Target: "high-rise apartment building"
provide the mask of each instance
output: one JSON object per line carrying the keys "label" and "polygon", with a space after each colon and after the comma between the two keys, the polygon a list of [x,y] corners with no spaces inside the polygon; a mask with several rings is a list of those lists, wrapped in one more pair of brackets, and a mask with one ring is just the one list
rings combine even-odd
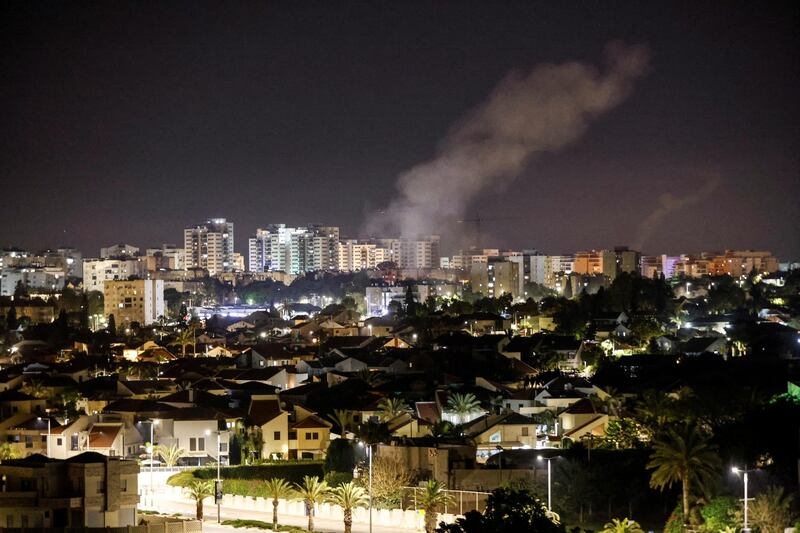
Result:
{"label": "high-rise apartment building", "polygon": [[438,268],[440,255],[439,251],[440,239],[439,235],[430,235],[428,236],[419,236],[415,238],[400,238],[391,240],[391,247],[393,258],[400,269],[427,269]]}
{"label": "high-rise apartment building", "polygon": [[157,321],[159,316],[165,316],[164,289],[164,280],[127,280],[125,281],[106,281],[104,289],[104,312],[106,316],[113,314],[118,325],[126,323],[137,322],[143,325],[148,325]]}
{"label": "high-rise apartment building", "polygon": [[515,299],[521,296],[520,271],[520,263],[506,260],[500,257],[489,258],[488,263],[477,263],[472,265],[470,271],[470,281],[473,292],[489,297],[498,297],[506,293],[510,294]]}
{"label": "high-rise apartment building", "polygon": [[201,268],[207,270],[211,276],[223,272],[229,272],[234,270],[235,261],[234,256],[234,224],[223,218],[208,219],[205,223],[184,230],[184,239],[185,261],[186,268]]}
{"label": "high-rise apartment building", "polygon": [[288,227],[284,224],[273,224],[257,229],[256,234],[248,240],[248,267],[251,272],[280,271],[296,275],[314,271],[333,270],[337,268],[338,256],[339,228],[312,224],[295,228]]}
{"label": "high-rise apartment building", "polygon": [[138,247],[123,243],[119,243],[108,247],[101,248],[100,253],[100,258],[104,259],[111,258],[133,257],[139,255],[140,251]]}

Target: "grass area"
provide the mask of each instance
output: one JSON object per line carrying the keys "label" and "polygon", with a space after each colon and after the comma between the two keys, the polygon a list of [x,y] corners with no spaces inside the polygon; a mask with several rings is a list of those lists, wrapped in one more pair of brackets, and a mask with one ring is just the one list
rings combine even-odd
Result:
{"label": "grass area", "polygon": [[[238,528],[258,528],[273,531],[271,523],[257,520],[251,520],[237,519],[235,520],[226,520],[222,522],[222,525],[226,525]],[[306,531],[301,528],[278,524],[278,529],[274,531],[288,533],[302,533]]]}
{"label": "grass area", "polygon": [[[267,497],[264,481],[273,477],[285,479],[291,483],[299,483],[305,475],[323,477],[322,461],[297,461],[295,462],[285,462],[262,465],[228,467],[221,469],[221,476],[223,480],[223,493],[230,494],[257,497]],[[216,479],[216,468],[199,468],[191,470],[186,470],[173,475],[168,479],[167,483],[172,486],[186,487],[196,480],[201,479]]]}

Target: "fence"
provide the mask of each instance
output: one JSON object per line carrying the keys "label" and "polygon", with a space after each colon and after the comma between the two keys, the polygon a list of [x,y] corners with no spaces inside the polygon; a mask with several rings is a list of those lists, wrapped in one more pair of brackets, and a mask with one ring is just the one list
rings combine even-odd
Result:
{"label": "fence", "polygon": [[[449,505],[446,501],[443,513],[447,514],[451,513],[461,515],[468,511],[475,510],[481,512],[485,509],[487,500],[490,493],[479,491],[453,490],[442,490],[451,496]],[[404,506],[415,511],[418,509],[417,501],[418,493],[425,490],[423,487],[403,487],[406,492],[403,502]]]}

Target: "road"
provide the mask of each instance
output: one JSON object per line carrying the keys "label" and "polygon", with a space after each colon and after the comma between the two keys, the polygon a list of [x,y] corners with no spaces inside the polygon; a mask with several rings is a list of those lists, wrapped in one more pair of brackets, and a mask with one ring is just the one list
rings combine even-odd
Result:
{"label": "road", "polygon": [[[243,533],[249,532],[256,533],[264,533],[264,529],[250,528],[240,528],[236,529],[229,527],[217,525],[216,506],[212,504],[206,504],[204,508],[204,531],[216,533],[230,533],[234,532]],[[159,497],[159,508],[160,512],[176,513],[190,517],[195,517],[195,506],[194,502],[189,502]],[[272,511],[266,511],[233,509],[222,507],[222,520],[233,519],[250,519],[271,522],[272,518]],[[315,531],[326,533],[340,533],[344,531],[343,521],[315,518]],[[307,519],[303,517],[279,515],[279,524],[300,527],[304,529],[307,525]],[[400,531],[408,532],[412,530],[373,525],[372,533],[396,533]],[[353,533],[369,533],[369,526],[365,524],[358,524],[354,523],[352,527]]]}

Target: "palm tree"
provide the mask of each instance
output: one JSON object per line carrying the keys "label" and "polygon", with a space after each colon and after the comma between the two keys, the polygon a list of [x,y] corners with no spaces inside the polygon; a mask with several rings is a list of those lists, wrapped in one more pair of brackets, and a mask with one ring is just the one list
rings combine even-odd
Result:
{"label": "palm tree", "polygon": [[719,459],[714,446],[710,444],[709,438],[699,432],[694,424],[687,424],[677,429],[671,429],[653,443],[653,450],[647,468],[653,470],[649,486],[663,490],[678,482],[682,483],[682,506],[684,521],[689,519],[689,497],[692,490],[704,491],[715,475],[719,464]]}
{"label": "palm tree", "polygon": [[285,479],[279,478],[271,478],[265,482],[265,490],[267,498],[272,499],[273,511],[273,531],[278,531],[278,508],[280,499],[290,499],[294,493],[290,484]]}
{"label": "palm tree", "polygon": [[203,503],[204,499],[214,495],[214,486],[212,480],[195,480],[187,487],[189,498],[196,502],[196,519],[202,521],[203,519]]}
{"label": "palm tree", "polygon": [[23,386],[21,390],[26,394],[33,397],[38,399],[45,398],[49,395],[48,389],[43,385],[41,381],[36,380],[32,380]]}
{"label": "palm tree", "polygon": [[383,398],[378,404],[378,413],[381,420],[386,421],[390,420],[404,413],[408,413],[410,409],[405,401],[399,397],[391,397],[387,398]]}
{"label": "palm tree", "polygon": [[453,393],[448,399],[448,409],[454,412],[460,424],[463,424],[466,418],[472,413],[480,409],[480,404],[474,394],[470,393],[460,394],[462,393]]}
{"label": "palm tree", "polygon": [[425,514],[424,519],[425,529],[426,533],[435,533],[438,514],[438,509],[452,502],[452,498],[445,490],[442,484],[435,479],[427,481],[418,500],[418,504],[423,508]]}
{"label": "palm tree", "polygon": [[369,500],[366,491],[361,487],[351,482],[346,482],[331,491],[330,501],[343,509],[344,517],[344,533],[351,533],[352,529],[352,509],[367,506]]}
{"label": "palm tree", "polygon": [[645,533],[637,522],[624,517],[623,519],[612,519],[611,522],[605,524],[604,528],[600,533]]}
{"label": "palm tree", "polygon": [[182,350],[182,356],[185,357],[186,355],[186,346],[194,346],[196,341],[195,336],[195,328],[193,325],[189,325],[184,329],[179,331],[179,333],[176,339],[176,343],[181,346]]}
{"label": "palm tree", "polygon": [[355,426],[354,416],[351,410],[340,409],[336,409],[333,414],[329,417],[340,430],[340,435],[344,436],[347,431],[352,431]]}
{"label": "palm tree", "polygon": [[160,445],[155,446],[155,451],[163,460],[166,466],[171,467],[175,466],[185,454],[185,450],[176,444],[170,446]]}
{"label": "palm tree", "polygon": [[21,457],[21,453],[19,449],[8,442],[3,442],[5,443],[0,443],[0,461],[19,458]]}
{"label": "palm tree", "polygon": [[451,434],[454,430],[454,426],[451,422],[444,420],[440,420],[430,425],[430,432],[434,439],[438,440]]}
{"label": "palm tree", "polygon": [[313,515],[316,503],[324,503],[330,489],[325,481],[321,481],[317,476],[304,476],[302,484],[295,484],[295,490],[299,499],[303,500],[305,505],[308,517],[308,531],[313,531],[314,526]]}
{"label": "palm tree", "polygon": [[605,391],[607,395],[603,401],[609,415],[619,416],[625,401],[618,390],[613,387],[607,387]]}

